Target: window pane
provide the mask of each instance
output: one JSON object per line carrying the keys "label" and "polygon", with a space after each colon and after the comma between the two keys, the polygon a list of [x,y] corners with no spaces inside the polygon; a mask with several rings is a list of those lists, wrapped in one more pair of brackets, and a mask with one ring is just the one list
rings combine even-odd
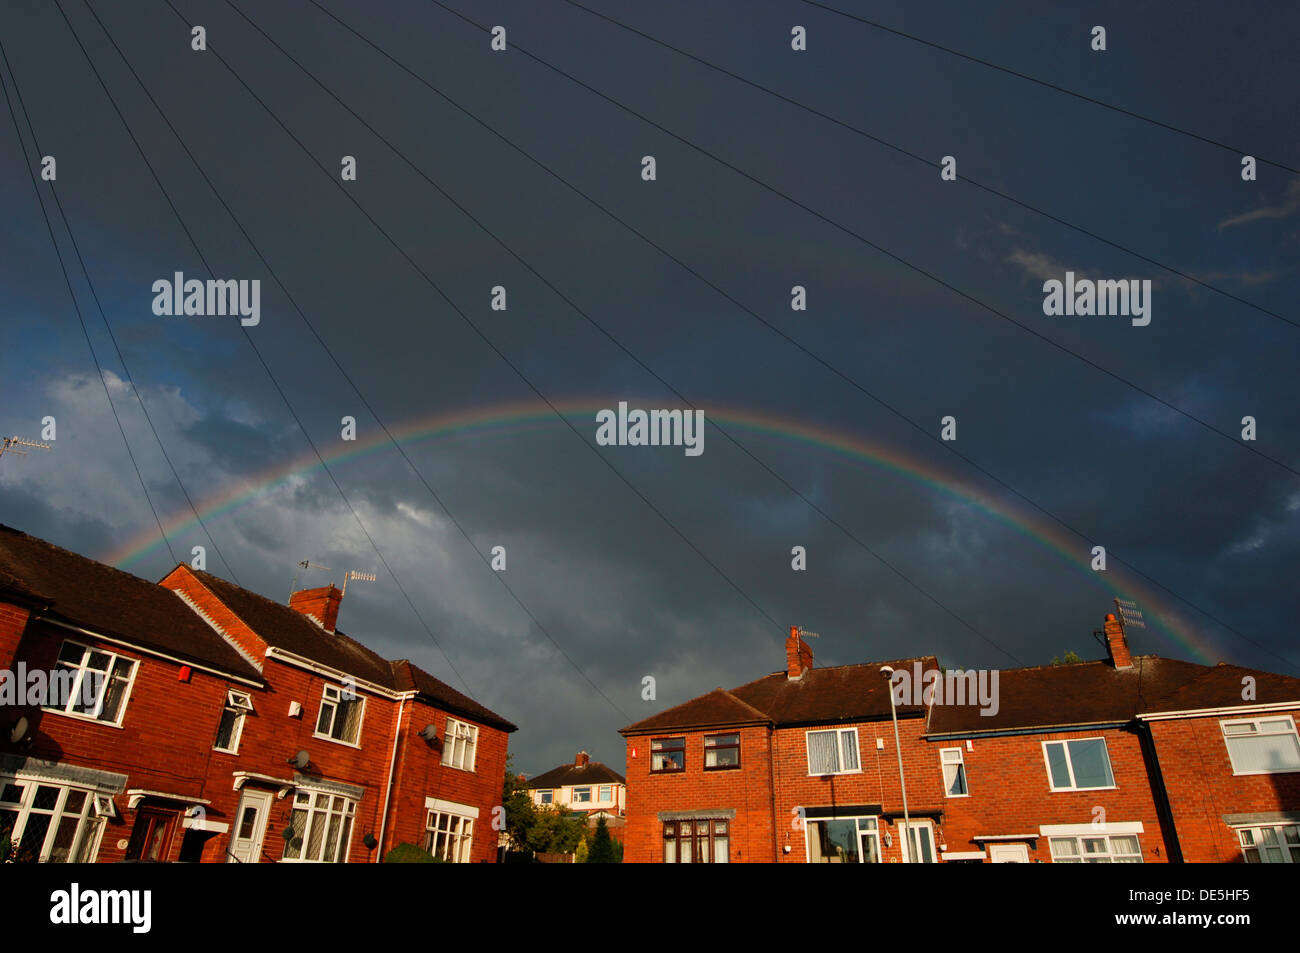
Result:
{"label": "window pane", "polygon": [[1281,771],[1300,770],[1300,744],[1294,734],[1274,734],[1226,739],[1237,772],[1254,771]]}
{"label": "window pane", "polygon": [[1052,786],[1059,788],[1067,788],[1072,786],[1064,746],[1062,742],[1054,742],[1046,745]]}
{"label": "window pane", "polygon": [[218,730],[215,746],[220,749],[229,749],[232,744],[235,725],[239,715],[235,710],[227,708],[223,710]]}
{"label": "window pane", "polygon": [[1090,739],[1070,742],[1070,760],[1073,767],[1076,788],[1084,788],[1108,787],[1114,785],[1108,760],[1104,739]]}
{"label": "window pane", "polygon": [[807,738],[809,761],[809,771],[813,774],[826,774],[838,772],[839,768],[838,751],[836,733],[828,731],[808,732]]}
{"label": "window pane", "polygon": [[859,766],[858,759],[857,736],[856,731],[844,731],[840,734],[843,771],[850,771],[857,770]]}
{"label": "window pane", "polygon": [[323,702],[320,710],[316,732],[319,734],[329,734],[334,712],[334,708],[333,704],[327,702]]}

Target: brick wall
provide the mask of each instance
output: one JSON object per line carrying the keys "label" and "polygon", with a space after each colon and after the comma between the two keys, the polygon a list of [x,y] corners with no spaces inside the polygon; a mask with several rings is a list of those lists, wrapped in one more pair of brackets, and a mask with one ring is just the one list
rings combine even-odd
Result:
{"label": "brick wall", "polygon": [[[1220,725],[1220,721],[1270,716],[1253,714],[1152,721],[1150,725],[1183,855],[1186,862],[1239,862],[1243,860],[1236,831],[1222,819],[1227,814],[1290,811],[1300,811],[1300,772],[1235,776]],[[1300,718],[1300,707],[1286,712],[1269,713]]]}
{"label": "brick wall", "polygon": [[[731,862],[770,862],[775,859],[770,778],[770,729],[758,726],[736,729],[681,732],[628,737],[627,742],[627,822],[624,831],[624,863],[659,863],[663,856],[662,824],[658,819],[658,812],[715,809],[730,809],[736,812],[729,829]],[[737,732],[741,734],[740,768],[704,771],[704,735]],[[672,774],[651,774],[650,739],[661,737],[682,737],[686,738],[686,771]]]}
{"label": "brick wall", "polygon": [[[1170,858],[1139,734],[1133,729],[1107,729],[975,738],[970,752],[961,741],[937,741],[927,744],[928,773],[940,779],[940,748],[958,747],[962,749],[970,795],[966,797],[940,798],[945,809],[944,830],[948,851],[976,851],[986,846],[971,839],[977,835],[1037,833],[1041,824],[1091,824],[1100,816],[1094,812],[1100,807],[1108,823],[1142,821],[1145,831],[1138,835],[1145,862],[1166,862]],[[1104,737],[1115,783],[1115,789],[1083,791],[1052,791],[1042,745],[1045,741],[1097,737]],[[1030,861],[1052,861],[1047,837],[1028,843]]]}

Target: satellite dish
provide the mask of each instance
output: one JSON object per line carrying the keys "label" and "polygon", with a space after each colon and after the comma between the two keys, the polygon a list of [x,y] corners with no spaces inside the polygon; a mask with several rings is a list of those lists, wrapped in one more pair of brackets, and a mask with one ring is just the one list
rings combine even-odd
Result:
{"label": "satellite dish", "polygon": [[309,765],[309,753],[304,749],[299,751],[295,756],[289,759],[289,762],[299,769],[304,769]]}
{"label": "satellite dish", "polygon": [[21,716],[14,725],[10,734],[10,744],[16,743],[22,739],[26,734],[28,729],[29,723],[26,716]]}
{"label": "satellite dish", "polygon": [[437,734],[436,725],[430,722],[420,733],[421,737],[428,742],[435,740]]}

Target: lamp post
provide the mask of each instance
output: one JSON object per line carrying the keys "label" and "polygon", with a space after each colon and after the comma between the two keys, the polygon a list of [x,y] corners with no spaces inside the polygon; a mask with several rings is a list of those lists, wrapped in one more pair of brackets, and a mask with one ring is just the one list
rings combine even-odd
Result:
{"label": "lamp post", "polygon": [[[900,777],[900,783],[904,815],[903,844],[904,862],[911,862],[910,823],[902,756],[901,751],[901,744],[894,696],[891,683],[887,690],[889,695]],[[891,666],[883,666],[880,670],[882,676],[889,682],[892,678],[894,671]]]}

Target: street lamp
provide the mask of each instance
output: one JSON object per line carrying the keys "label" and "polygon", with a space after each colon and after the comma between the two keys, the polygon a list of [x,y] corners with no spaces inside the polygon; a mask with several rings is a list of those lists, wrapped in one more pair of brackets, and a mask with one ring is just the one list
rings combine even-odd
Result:
{"label": "street lamp", "polygon": [[[903,839],[904,855],[904,862],[911,862],[910,824],[900,739],[894,695],[891,683],[887,690],[889,695],[900,778],[904,817]],[[880,672],[887,682],[891,680],[895,670],[889,666],[882,666]]]}

